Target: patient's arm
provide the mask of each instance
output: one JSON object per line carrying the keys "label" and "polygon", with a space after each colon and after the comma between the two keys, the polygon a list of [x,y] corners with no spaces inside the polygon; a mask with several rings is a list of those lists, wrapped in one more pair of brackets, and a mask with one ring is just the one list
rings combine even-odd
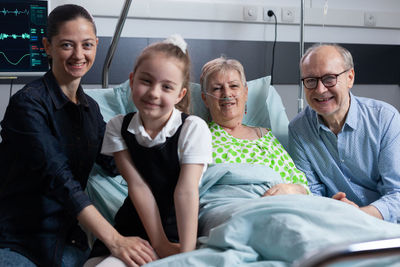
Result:
{"label": "patient's arm", "polygon": [[291,194],[307,194],[307,192],[305,188],[301,185],[297,184],[285,184],[281,183],[283,184],[278,184],[274,186],[269,189],[264,193],[263,197],[268,196],[280,195]]}

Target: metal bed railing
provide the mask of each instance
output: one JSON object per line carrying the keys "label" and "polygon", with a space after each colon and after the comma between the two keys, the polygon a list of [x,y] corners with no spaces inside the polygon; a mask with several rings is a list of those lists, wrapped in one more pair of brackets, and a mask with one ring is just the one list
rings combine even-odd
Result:
{"label": "metal bed railing", "polygon": [[[301,59],[304,53],[304,14],[305,6],[304,8],[305,2],[304,0],[300,0],[301,4],[300,13],[300,38],[299,45],[300,55],[300,59]],[[302,81],[299,78],[299,84],[298,103],[298,113],[299,113],[303,110],[304,106],[304,90]],[[299,70],[299,77],[301,77],[300,68]]]}
{"label": "metal bed railing", "polygon": [[294,263],[292,267],[318,267],[327,266],[331,264],[352,260],[364,260],[375,259],[379,257],[398,256],[400,260],[400,238],[391,238],[393,239],[388,239],[365,242],[356,243],[339,246],[335,246],[327,249],[323,251],[317,251],[311,255],[307,255],[302,259]]}
{"label": "metal bed railing", "polygon": [[126,0],[123,7],[117,24],[115,30],[114,36],[113,36],[111,44],[107,53],[103,67],[102,76],[102,87],[104,88],[108,88],[109,83],[108,78],[109,69],[116,49],[119,41],[122,30],[126,20],[126,18],[130,8],[132,0]]}

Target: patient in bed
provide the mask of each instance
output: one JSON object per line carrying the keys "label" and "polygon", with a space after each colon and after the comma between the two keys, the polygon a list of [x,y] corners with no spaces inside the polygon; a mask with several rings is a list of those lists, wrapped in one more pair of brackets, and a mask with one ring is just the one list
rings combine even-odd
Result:
{"label": "patient in bed", "polygon": [[212,135],[213,159],[213,163],[245,163],[266,165],[278,173],[282,179],[282,183],[276,185],[266,191],[263,196],[269,196],[283,194],[306,194],[310,192],[307,185],[307,181],[305,175],[296,168],[289,155],[269,129],[258,127],[252,127],[242,124],[242,121],[247,108],[246,104],[248,92],[244,70],[242,64],[237,60],[220,57],[210,61],[204,65],[200,79],[202,94],[202,98],[211,115],[212,121],[209,125]]}

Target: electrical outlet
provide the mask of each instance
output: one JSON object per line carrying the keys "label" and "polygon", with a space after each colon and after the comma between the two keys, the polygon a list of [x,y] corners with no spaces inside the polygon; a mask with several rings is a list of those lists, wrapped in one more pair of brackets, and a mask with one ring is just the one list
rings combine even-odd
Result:
{"label": "electrical outlet", "polygon": [[278,8],[266,7],[264,7],[263,10],[263,20],[267,22],[275,22],[275,20],[274,16],[268,16],[268,13],[270,10],[273,11],[277,19],[278,19]]}
{"label": "electrical outlet", "polygon": [[374,13],[369,12],[365,12],[364,15],[364,26],[371,27],[377,26],[376,25],[376,14]]}
{"label": "electrical outlet", "polygon": [[246,20],[254,21],[257,20],[258,10],[259,9],[255,6],[244,6],[243,9],[243,19]]}
{"label": "electrical outlet", "polygon": [[282,13],[281,18],[282,22],[294,22],[295,18],[295,8],[282,8]]}

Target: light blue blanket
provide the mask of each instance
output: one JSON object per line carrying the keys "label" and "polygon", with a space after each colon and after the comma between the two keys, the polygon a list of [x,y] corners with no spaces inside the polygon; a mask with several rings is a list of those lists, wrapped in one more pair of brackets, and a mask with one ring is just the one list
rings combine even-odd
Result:
{"label": "light blue blanket", "polygon": [[192,252],[176,255],[151,263],[145,266],[288,266],[297,259],[308,253],[337,244],[349,243],[395,237],[400,237],[400,226],[377,219],[348,204],[333,199],[315,196],[297,195],[288,195],[264,197],[259,197],[271,186],[281,182],[281,178],[268,167],[263,166],[240,164],[218,164],[210,167],[204,175],[200,189],[200,202],[199,227],[201,232],[204,236],[199,238],[200,249]]}

